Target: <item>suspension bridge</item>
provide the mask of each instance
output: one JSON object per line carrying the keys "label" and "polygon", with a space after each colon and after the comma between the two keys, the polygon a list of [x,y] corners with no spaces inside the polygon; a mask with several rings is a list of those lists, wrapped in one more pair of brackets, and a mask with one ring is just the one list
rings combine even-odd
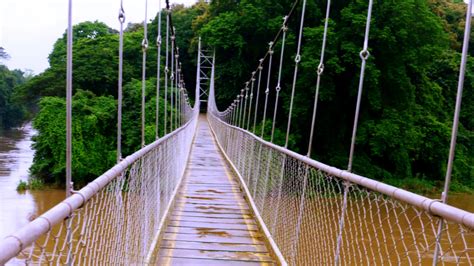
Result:
{"label": "suspension bridge", "polygon": [[[233,103],[224,111],[217,110],[214,79],[215,55],[199,45],[194,106],[190,105],[182,74],[169,5],[165,8],[166,28],[163,40],[160,26],[157,40],[158,58],[157,95],[165,94],[164,102],[160,103],[157,96],[157,111],[160,104],[171,105],[177,112],[165,112],[164,117],[156,116],[156,128],[162,122],[169,131],[147,145],[144,136],[144,95],[142,99],[142,148],[126,158],[121,158],[121,120],[124,8],[120,9],[119,20],[121,24],[119,58],[118,158],[115,166],[80,190],[73,190],[71,180],[71,139],[72,51],[71,18],[68,26],[67,116],[67,161],[68,195],[66,199],[19,230],[0,241],[0,264],[134,265],[141,264],[176,265],[341,265],[376,265],[380,264],[413,265],[474,265],[474,214],[448,205],[447,200],[456,140],[472,15],[467,11],[463,51],[445,189],[440,199],[431,199],[351,172],[366,64],[369,55],[369,36],[373,1],[369,0],[365,33],[360,55],[361,71],[352,138],[347,169],[339,169],[311,159],[311,144],[315,128],[320,79],[324,71],[324,58],[331,1],[327,1],[325,25],[316,88],[308,152],[304,156],[288,149],[288,137],[291,130],[292,111],[300,60],[306,1],[296,1],[254,72]],[[264,131],[257,130],[256,123],[277,116],[287,25],[290,18],[299,19],[299,27],[289,110],[285,145],[280,146],[264,139]],[[269,88],[276,43],[281,43],[275,89]],[[146,85],[147,27],[145,18],[143,48],[143,93]],[[200,100],[207,100],[207,113],[200,114]],[[161,67],[162,41],[165,47],[165,63]],[[275,92],[275,104],[269,105],[271,90]],[[164,74],[164,85],[159,79]],[[470,0],[467,10],[473,8]],[[157,16],[162,19],[161,8]],[[69,17],[72,12],[70,0]]]}

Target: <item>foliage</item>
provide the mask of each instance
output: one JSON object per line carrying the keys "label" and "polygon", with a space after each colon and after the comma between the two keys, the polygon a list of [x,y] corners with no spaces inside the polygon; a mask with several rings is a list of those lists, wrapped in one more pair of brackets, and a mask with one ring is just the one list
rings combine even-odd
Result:
{"label": "foliage", "polygon": [[[386,1],[376,0],[374,6],[369,43],[371,56],[367,63],[355,154],[354,172],[412,189],[439,187],[444,177],[450,138],[464,21],[464,5],[456,1],[432,0],[410,0]],[[191,7],[172,5],[173,19],[188,89],[194,88],[196,40],[201,36],[205,47],[216,50],[216,84],[219,107],[226,107],[239,91],[255,69],[260,58],[268,49],[268,43],[282,26],[283,16],[289,12],[293,1],[247,0],[217,0],[208,5],[201,1]],[[85,182],[98,175],[115,162],[115,103],[117,76],[118,34],[101,22],[85,22],[74,26],[74,77],[73,86],[77,92],[75,96],[74,151],[74,175],[78,182]],[[344,169],[347,164],[359,78],[361,50],[366,20],[367,0],[345,0],[333,3],[317,113],[312,157],[325,163]],[[64,171],[64,132],[65,34],[55,44],[49,58],[51,67],[14,91],[14,95],[32,108],[41,97],[40,110],[34,125],[40,131],[34,145],[37,152],[31,172],[47,182],[61,182]],[[306,14],[301,62],[297,79],[289,147],[301,153],[306,153],[310,129],[317,67],[319,63],[326,1],[308,1]],[[128,155],[140,147],[140,118],[141,70],[141,43],[143,36],[143,25],[130,23],[125,33],[124,50],[124,98],[123,153]],[[454,187],[461,190],[474,184],[474,83],[473,64],[470,57],[467,73],[454,171]],[[299,6],[290,20],[282,74],[280,101],[276,119],[275,142],[281,145],[285,140],[294,67],[294,57],[300,10]],[[148,78],[146,96],[146,138],[148,143],[154,140],[155,92],[156,80]],[[276,43],[268,106],[272,111],[275,100],[275,83],[281,43]],[[147,61],[147,78],[156,74],[157,50],[154,45],[149,45]],[[148,41],[152,44],[157,39],[158,22],[156,18],[149,23]],[[264,136],[268,138],[271,131],[271,116],[267,114]],[[164,67],[165,32],[162,31],[162,61]],[[166,29],[166,13],[162,13],[161,29]],[[164,134],[163,125],[160,125],[160,135]],[[259,120],[263,111],[260,104]]]}
{"label": "foliage", "polygon": [[[100,22],[83,22],[73,27],[74,42],[73,47],[73,90],[89,90],[98,96],[107,95],[116,96],[118,78],[118,36],[114,30]],[[44,72],[36,76],[23,86],[20,87],[17,93],[17,97],[29,105],[30,110],[35,110],[37,101],[43,96],[54,96],[65,97],[66,73],[66,34],[61,38],[57,40],[49,57],[50,67]],[[141,41],[143,37],[143,29],[139,28],[135,31],[127,32],[124,37],[124,61],[123,78],[125,83],[136,77],[141,77]],[[156,51],[150,49],[148,60],[149,73],[156,73]]]}
{"label": "foliage", "polygon": [[28,188],[28,183],[26,181],[20,180],[19,184],[18,184],[16,189],[18,192],[22,192],[27,190]]}
{"label": "foliage", "polygon": [[7,53],[3,47],[0,47],[0,59],[8,59],[9,57],[8,53]]}
{"label": "foliage", "polygon": [[[439,0],[403,0],[395,2],[375,1],[371,27],[369,46],[371,54],[367,66],[358,131],[354,168],[355,172],[377,179],[394,180],[415,184],[415,180],[426,180],[428,184],[438,185],[444,178],[451,131],[451,123],[457,83],[457,75],[460,58],[459,54],[463,33],[465,8],[463,4]],[[322,80],[313,146],[313,157],[326,163],[342,168],[346,168],[358,85],[360,64],[359,53],[361,49],[366,20],[367,0],[347,0],[333,3],[326,50],[325,69]],[[273,38],[281,24],[281,15],[288,12],[291,3],[249,0],[245,1],[212,1],[207,21],[199,31],[209,46],[215,47],[217,55],[216,86],[221,107],[226,107],[240,90],[266,49],[266,43]],[[296,88],[291,131],[295,140],[295,149],[303,152],[307,149],[311,120],[316,71],[319,61],[326,1],[308,2],[308,14],[305,24],[301,65]],[[454,172],[454,183],[470,185],[474,184],[473,114],[472,71],[468,70]],[[281,102],[276,123],[277,129],[285,131],[289,104],[293,67],[292,58],[285,56],[284,60]],[[294,16],[290,21],[287,42],[287,51],[294,51],[299,16]],[[269,101],[269,110],[273,109],[275,72],[273,73]],[[276,53],[280,50],[277,43]],[[469,69],[474,67],[470,62]]]}
{"label": "foliage", "polygon": [[[275,128],[273,135],[273,142],[272,139],[272,121],[270,120],[266,120],[265,125],[262,133],[262,123],[258,123],[255,127],[250,130],[255,133],[257,136],[261,136],[263,132],[263,139],[267,141],[271,141],[275,144],[282,146],[284,146],[286,141],[286,129],[285,131],[278,129],[280,128]],[[288,140],[288,148],[293,151],[298,152],[299,152],[299,147],[296,145],[297,143],[298,136],[293,135],[295,134],[290,134]]]}
{"label": "foliage", "polygon": [[16,190],[19,192],[23,192],[27,190],[40,190],[44,189],[45,185],[42,180],[34,178],[32,178],[27,181],[20,180],[19,184],[17,186]]}
{"label": "foliage", "polygon": [[[142,84],[141,80],[133,80],[124,87],[123,118],[123,154],[127,155],[131,154],[139,149],[141,144],[141,98]],[[151,79],[147,80],[145,97],[146,101],[145,108],[145,142],[150,143],[155,140],[156,126],[155,128],[156,114],[156,79]],[[164,91],[160,91],[159,130],[159,136],[164,136],[164,98],[163,100]],[[172,111],[170,104],[167,104],[168,114]],[[169,126],[169,117],[168,119],[168,128]],[[169,128],[167,132],[171,132]]]}
{"label": "foliage", "polygon": [[[187,88],[191,88],[195,88],[196,62],[196,57],[198,42],[197,29],[202,26],[197,24],[195,19],[204,17],[208,11],[208,4],[201,0],[191,7],[187,8],[182,5],[177,4],[171,5],[172,21],[176,33],[178,37],[176,39],[176,45],[179,49],[180,53],[179,61],[183,62],[182,66],[182,70],[184,74],[184,81]],[[161,64],[163,68],[165,63],[164,57],[166,41],[166,12],[162,12],[161,22],[162,50],[162,59]],[[156,40],[158,33],[158,17],[157,15],[151,23],[150,22],[148,40]],[[190,89],[188,94],[192,97],[194,97],[194,90]]]}
{"label": "foliage", "polygon": [[[73,138],[72,148],[73,152],[72,162],[73,168],[72,172],[73,180],[79,184],[83,184],[102,174],[106,170],[114,165],[116,156],[116,140],[110,137],[115,135],[116,114],[116,103],[112,97],[108,96],[96,97],[93,93],[86,91],[80,91],[74,95],[72,108],[73,118],[73,128],[72,132]],[[36,151],[32,166],[30,170],[32,174],[48,183],[64,183],[65,169],[65,149],[66,145],[65,134],[65,100],[57,97],[44,97],[40,102],[40,110],[33,122],[33,126],[39,131],[35,137],[33,147]]]}
{"label": "foliage", "polygon": [[[97,96],[89,91],[78,91],[73,98],[73,143],[72,152],[73,180],[80,185],[92,180],[114,165],[116,161],[116,101],[110,96]],[[63,184],[65,173],[65,99],[57,97],[44,97],[40,102],[40,110],[33,122],[33,126],[38,130],[38,135],[34,137],[33,147],[36,151],[31,171],[34,176],[48,183]],[[122,141],[122,156],[127,156],[138,150],[141,144],[141,87],[141,81],[133,80],[124,86],[123,118],[122,127],[123,132]],[[155,119],[156,101],[155,88],[156,80],[152,79],[146,82],[147,87],[146,94],[146,144],[155,141]],[[164,113],[163,97],[161,99],[159,119],[163,119]],[[164,134],[163,124],[160,120],[160,137]],[[168,113],[172,110],[168,104]]]}
{"label": "foliage", "polygon": [[7,129],[12,127],[17,126],[23,121],[25,113],[22,105],[14,98],[14,94],[17,87],[25,81],[22,71],[18,70],[14,70],[10,71],[6,66],[0,65],[0,129]]}

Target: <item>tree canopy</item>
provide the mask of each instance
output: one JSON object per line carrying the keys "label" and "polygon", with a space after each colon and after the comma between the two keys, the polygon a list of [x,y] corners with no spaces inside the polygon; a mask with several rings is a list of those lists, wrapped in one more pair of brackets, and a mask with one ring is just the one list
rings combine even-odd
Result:
{"label": "tree canopy", "polygon": [[0,47],[0,59],[8,59],[9,57],[8,53],[6,51],[3,47]]}
{"label": "tree canopy", "polygon": [[[464,21],[465,6],[455,0],[410,0],[386,1],[376,0],[374,6],[369,44],[371,56],[368,60],[353,172],[404,187],[423,190],[439,187],[444,177],[450,138]],[[282,18],[289,12],[293,1],[247,0],[217,0],[207,4],[201,1],[190,7],[174,4],[172,11],[186,84],[193,89],[195,81],[197,40],[201,36],[206,47],[216,50],[216,85],[218,106],[224,108],[238,94],[268,48],[268,44],[282,25]],[[100,21],[80,23],[74,27],[74,80],[76,116],[74,158],[75,175],[85,182],[96,176],[113,163],[114,153],[115,103],[117,81],[118,33]],[[322,162],[342,168],[346,168],[358,84],[360,63],[359,53],[362,47],[367,7],[367,0],[344,0],[334,2],[331,10],[324,71],[321,87],[315,139],[313,143],[313,157]],[[64,35],[57,40],[49,57],[50,68],[16,89],[15,95],[32,109],[39,100],[39,113],[34,122],[39,134],[35,141],[36,156],[31,173],[50,182],[60,182],[64,167],[61,151],[63,145],[60,128],[64,121],[62,110],[64,103],[66,39]],[[326,1],[308,1],[303,39],[302,58],[295,99],[294,118],[291,130],[290,148],[301,153],[306,153],[310,128],[316,75],[322,38]],[[142,24],[130,24],[125,32],[124,51],[124,152],[128,154],[139,148],[139,111],[138,101],[140,89]],[[474,182],[474,117],[473,64],[470,57],[468,68],[454,173],[454,187],[458,190],[472,189]],[[147,141],[153,141],[154,92],[157,48],[150,44],[147,65]],[[283,69],[280,114],[288,114],[288,110],[294,63],[294,52],[287,52]],[[286,51],[296,51],[296,36],[300,9],[298,7],[289,22]],[[276,120],[277,130],[276,143],[282,143],[286,129],[286,115],[279,115]],[[149,24],[148,41],[153,44],[157,37],[158,20],[156,16]],[[86,150],[91,152],[91,158],[85,158],[81,153]],[[270,86],[272,103],[276,83]],[[162,14],[162,30],[166,27],[165,13]],[[281,43],[277,43],[274,50],[279,51]],[[94,163],[104,165],[100,169]],[[474,52],[471,44],[470,55]]]}
{"label": "tree canopy", "polygon": [[12,127],[17,126],[23,121],[25,114],[23,106],[18,102],[14,95],[17,87],[25,82],[25,78],[23,72],[19,70],[10,70],[5,66],[0,64],[0,129],[7,129]]}
{"label": "tree canopy", "polygon": [[[450,138],[464,21],[465,8],[462,3],[438,0],[404,0],[395,2],[375,1],[369,43],[371,55],[368,62],[357,141],[354,171],[365,176],[409,187],[414,179],[426,181],[426,188],[439,187],[444,177]],[[358,83],[360,62],[359,57],[366,23],[367,1],[357,0],[347,0],[334,3],[331,11],[324,73],[321,88],[313,151],[315,159],[344,169],[347,164],[354,109]],[[266,45],[281,26],[282,16],[288,12],[291,1],[278,2],[258,0],[212,1],[206,21],[198,31],[209,45],[215,48],[217,57],[216,86],[220,107],[226,107],[239,91],[257,65],[259,57],[265,53]],[[301,68],[298,81],[293,116],[292,137],[295,141],[291,149],[304,153],[307,148],[316,74],[320,53],[326,1],[309,1],[305,22]],[[468,73],[461,119],[461,126],[455,164],[454,179],[458,188],[472,187],[474,180],[474,159],[472,113],[472,76]],[[288,63],[284,65],[281,97],[283,102],[278,113],[288,114],[289,100],[294,63]],[[289,25],[287,50],[295,51],[295,36],[299,16],[294,16]],[[285,129],[287,116],[277,116],[277,128]],[[275,94],[273,83],[270,94],[271,102]],[[292,57],[284,57],[284,62],[293,62]]]}

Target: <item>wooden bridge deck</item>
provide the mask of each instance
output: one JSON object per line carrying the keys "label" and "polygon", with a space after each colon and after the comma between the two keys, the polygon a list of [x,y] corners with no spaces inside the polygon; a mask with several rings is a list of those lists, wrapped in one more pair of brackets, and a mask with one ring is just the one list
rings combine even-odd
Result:
{"label": "wooden bridge deck", "polygon": [[182,186],[176,199],[175,208],[172,212],[159,249],[158,265],[274,265],[275,261],[270,255],[265,244],[263,235],[260,231],[244,198],[237,180],[231,173],[229,166],[220,152],[211,133],[207,119],[201,116]]}

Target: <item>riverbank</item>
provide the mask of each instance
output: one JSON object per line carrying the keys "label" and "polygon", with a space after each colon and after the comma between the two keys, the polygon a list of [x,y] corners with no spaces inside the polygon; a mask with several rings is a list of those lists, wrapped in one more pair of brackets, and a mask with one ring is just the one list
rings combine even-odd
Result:
{"label": "riverbank", "polygon": [[[444,182],[438,181],[432,181],[423,179],[411,178],[405,179],[386,179],[382,181],[388,184],[415,193],[425,195],[432,195],[441,194],[444,188]],[[461,194],[474,195],[474,187],[472,187],[473,184],[469,184],[472,186],[469,186],[456,182],[456,180],[452,180],[450,187],[450,193]]]}

